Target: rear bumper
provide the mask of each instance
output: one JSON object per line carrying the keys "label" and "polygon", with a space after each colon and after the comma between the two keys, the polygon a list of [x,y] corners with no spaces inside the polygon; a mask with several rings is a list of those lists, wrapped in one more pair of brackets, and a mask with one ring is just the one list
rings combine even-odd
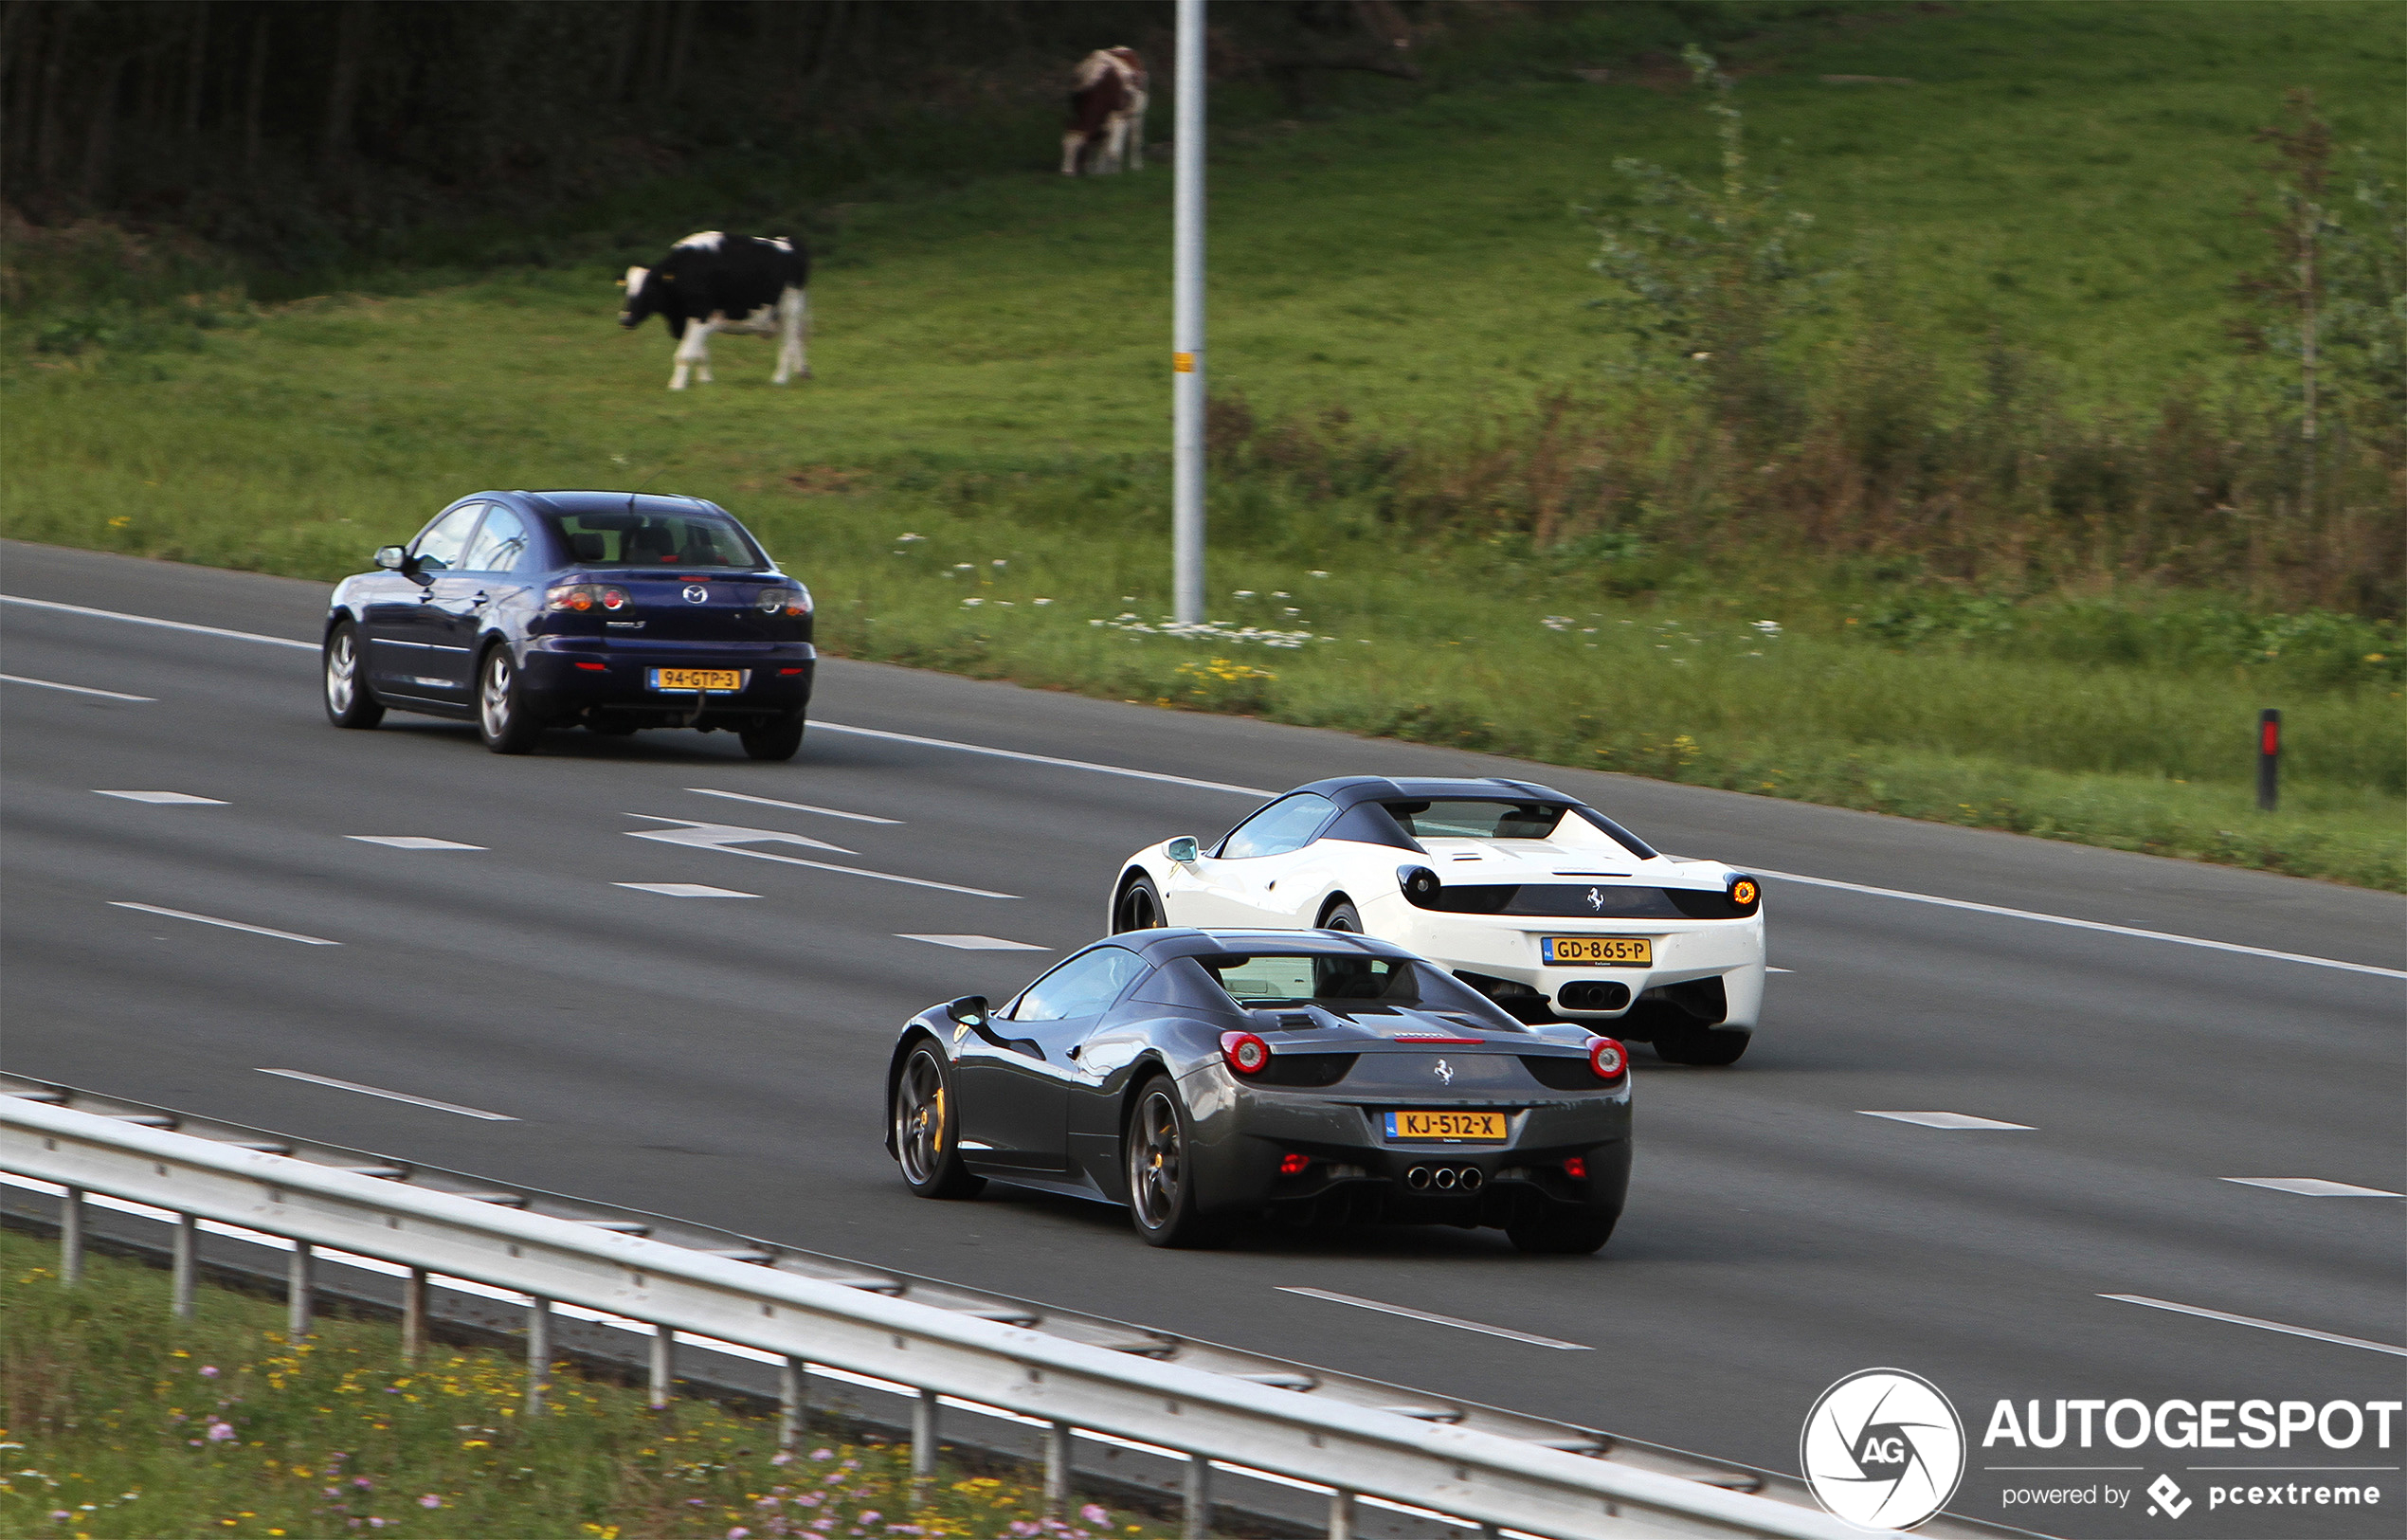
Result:
{"label": "rear bumper", "polygon": [[[816,650],[808,643],[781,643],[738,651],[708,645],[624,647],[564,646],[558,639],[543,638],[527,647],[520,663],[520,679],[543,714],[555,719],[577,719],[598,715],[658,722],[740,721],[790,716],[807,708],[815,679]],[[736,670],[743,678],[740,689],[731,692],[663,691],[650,687],[653,671],[662,669]]]}

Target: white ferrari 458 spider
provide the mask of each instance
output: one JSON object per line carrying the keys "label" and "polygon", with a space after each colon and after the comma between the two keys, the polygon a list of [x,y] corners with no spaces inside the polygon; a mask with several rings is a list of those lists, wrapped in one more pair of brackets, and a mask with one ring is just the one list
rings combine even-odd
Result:
{"label": "white ferrari 458 spider", "polygon": [[1403,946],[1439,963],[1524,1022],[1581,1024],[1653,1043],[1659,1057],[1675,1063],[1731,1064],[1744,1053],[1759,1019],[1766,964],[1759,880],[1716,861],[1672,859],[1578,800],[1537,784],[1499,779],[1436,780],[1346,777],[1314,782],[1271,801],[1205,850],[1195,837],[1178,837],[1142,850],[1127,861],[1111,896],[1113,933],[1167,926],[1353,930]]}

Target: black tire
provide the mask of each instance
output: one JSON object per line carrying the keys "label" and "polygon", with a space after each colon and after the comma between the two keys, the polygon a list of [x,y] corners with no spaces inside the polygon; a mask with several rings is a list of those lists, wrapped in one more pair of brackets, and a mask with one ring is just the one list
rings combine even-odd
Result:
{"label": "black tire", "polygon": [[1129,1184],[1130,1211],[1133,1227],[1149,1245],[1171,1248],[1199,1248],[1218,1245],[1227,1238],[1226,1223],[1198,1211],[1188,1153],[1193,1145],[1190,1120],[1169,1077],[1157,1074],[1141,1087],[1132,1105],[1123,1141],[1123,1157]]}
{"label": "black tire", "polygon": [[771,762],[789,761],[798,752],[804,737],[806,724],[805,713],[797,712],[790,716],[766,725],[741,730],[739,736],[746,754],[753,760]]}
{"label": "black tire", "polygon": [[922,1039],[912,1047],[896,1078],[890,1115],[896,1157],[903,1178],[916,1195],[936,1200],[958,1200],[975,1196],[985,1186],[985,1180],[969,1172],[959,1156],[959,1110],[950,1083],[950,1065],[933,1042]]}
{"label": "black tire", "polygon": [[1508,1225],[1507,1235],[1517,1251],[1536,1255],[1590,1255],[1601,1249],[1607,1242],[1618,1222],[1618,1215],[1579,1214],[1550,1217]]}
{"label": "black tire", "polygon": [[1157,888],[1149,877],[1140,874],[1123,889],[1113,907],[1111,933],[1117,933],[1161,927],[1167,924],[1167,915]]}
{"label": "black tire", "polygon": [[355,625],[348,620],[338,623],[328,637],[323,650],[322,698],[329,720],[337,728],[362,730],[377,727],[387,708],[375,698],[364,676],[364,656]]}
{"label": "black tire", "polygon": [[1674,1064],[1720,1067],[1733,1064],[1743,1056],[1751,1041],[1751,1032],[1719,1030],[1698,1024],[1658,1027],[1652,1044],[1662,1060]]}
{"label": "black tire", "polygon": [[511,651],[506,643],[493,645],[480,658],[475,676],[477,719],[480,737],[488,749],[498,754],[520,754],[529,752],[542,736],[543,725],[529,709]]}
{"label": "black tire", "polygon": [[1341,900],[1328,907],[1319,922],[1318,929],[1360,934],[1364,933],[1364,925],[1358,910],[1349,900]]}

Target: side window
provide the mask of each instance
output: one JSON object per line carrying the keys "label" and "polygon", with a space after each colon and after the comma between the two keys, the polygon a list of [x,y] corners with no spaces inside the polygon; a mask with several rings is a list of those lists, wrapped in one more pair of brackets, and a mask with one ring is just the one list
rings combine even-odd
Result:
{"label": "side window", "polygon": [[1334,805],[1324,797],[1308,793],[1282,799],[1254,815],[1226,837],[1218,853],[1222,859],[1242,859],[1289,853],[1303,847],[1332,810]]}
{"label": "side window", "polygon": [[1104,946],[1080,954],[1041,978],[1023,994],[1011,1019],[1017,1022],[1040,1022],[1079,1018],[1096,1015],[1114,1002],[1129,984],[1147,969],[1138,955],[1119,947]]}
{"label": "side window", "polygon": [[458,568],[463,549],[485,504],[472,502],[451,511],[424,532],[413,545],[412,553],[419,568],[428,571],[445,571]]}
{"label": "side window", "polygon": [[526,555],[529,543],[528,532],[518,514],[501,505],[490,505],[484,519],[461,564],[466,571],[506,572],[515,571]]}

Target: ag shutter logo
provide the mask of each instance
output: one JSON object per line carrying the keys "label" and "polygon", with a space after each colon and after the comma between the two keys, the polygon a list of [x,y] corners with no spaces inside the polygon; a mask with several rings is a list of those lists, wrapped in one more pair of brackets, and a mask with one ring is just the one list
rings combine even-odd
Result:
{"label": "ag shutter logo", "polygon": [[2193,1500],[2186,1497],[2178,1483],[2167,1474],[2160,1474],[2145,1491],[2154,1501],[2146,1511],[2152,1516],[2160,1514],[2177,1519],[2192,1506]]}
{"label": "ag shutter logo", "polygon": [[1902,1369],[1872,1368],[1846,1377],[1824,1391],[1808,1413],[1801,1438],[1801,1469],[1817,1500],[1835,1516],[1860,1529],[1899,1531],[1916,1527],[1940,1511],[1954,1495],[1965,1467],[1967,1443],[1962,1423],[1948,1399],[1930,1382]]}

